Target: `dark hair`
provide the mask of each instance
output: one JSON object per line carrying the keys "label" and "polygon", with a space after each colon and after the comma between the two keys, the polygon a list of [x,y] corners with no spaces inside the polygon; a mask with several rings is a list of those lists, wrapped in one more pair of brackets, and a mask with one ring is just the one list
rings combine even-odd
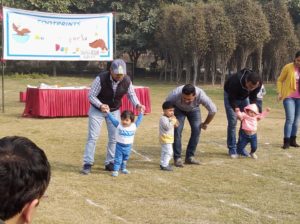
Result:
{"label": "dark hair", "polygon": [[196,91],[195,87],[191,84],[187,84],[183,87],[182,92],[183,94],[188,95],[192,94],[195,95]]}
{"label": "dark hair", "polygon": [[253,84],[257,84],[255,83],[259,82],[261,83],[262,81],[261,76],[256,72],[249,69],[244,69],[243,73],[244,72],[246,75],[247,73],[246,80],[248,83],[249,81]]}
{"label": "dark hair", "polygon": [[165,101],[162,105],[162,109],[165,110],[166,109],[170,109],[174,108],[174,106],[172,102],[170,101]]}
{"label": "dark hair", "polygon": [[295,55],[295,59],[299,57],[300,57],[300,51],[297,51]]}
{"label": "dark hair", "polygon": [[133,112],[128,110],[124,110],[121,114],[121,118],[122,120],[128,118],[132,121],[130,122],[134,122],[135,117]]}
{"label": "dark hair", "polygon": [[21,211],[26,204],[34,200],[42,197],[48,186],[50,179],[51,172],[50,169],[50,165],[44,152],[34,143],[30,140],[24,137],[15,136],[11,136],[0,139],[0,212],[0,219],[7,220],[11,218]]}

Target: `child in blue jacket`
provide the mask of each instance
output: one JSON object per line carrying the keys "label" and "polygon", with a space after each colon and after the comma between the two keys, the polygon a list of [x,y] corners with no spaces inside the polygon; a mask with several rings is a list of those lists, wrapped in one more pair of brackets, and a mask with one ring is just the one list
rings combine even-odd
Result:
{"label": "child in blue jacket", "polygon": [[142,120],[143,116],[143,111],[141,111],[135,123],[134,120],[134,113],[131,111],[126,110],[121,113],[121,122],[118,121],[112,114],[107,111],[108,115],[108,118],[112,121],[113,125],[117,128],[116,137],[116,146],[114,164],[114,171],[112,172],[112,176],[116,177],[119,173],[118,172],[121,167],[121,171],[123,174],[127,174],[131,173],[127,170],[127,162],[129,158],[130,155],[135,133]]}

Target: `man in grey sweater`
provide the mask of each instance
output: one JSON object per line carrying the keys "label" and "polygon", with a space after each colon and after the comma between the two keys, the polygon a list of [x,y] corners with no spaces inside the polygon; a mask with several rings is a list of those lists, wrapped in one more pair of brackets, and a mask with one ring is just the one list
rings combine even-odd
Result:
{"label": "man in grey sweater", "polygon": [[[170,93],[166,99],[166,101],[171,101],[175,108],[175,116],[179,122],[179,126],[174,130],[174,142],[173,146],[174,156],[174,165],[178,167],[183,167],[183,163],[181,159],[182,145],[181,140],[182,132],[184,125],[185,118],[187,118],[191,128],[191,135],[187,147],[186,151],[185,164],[193,164],[198,165],[201,163],[194,158],[197,145],[199,141],[201,130],[202,129],[206,130],[207,126],[213,119],[217,110],[216,106],[203,90],[190,84],[185,84],[187,85],[177,87]],[[204,106],[208,110],[208,114],[204,122],[201,123],[201,113],[199,108],[200,104]]]}

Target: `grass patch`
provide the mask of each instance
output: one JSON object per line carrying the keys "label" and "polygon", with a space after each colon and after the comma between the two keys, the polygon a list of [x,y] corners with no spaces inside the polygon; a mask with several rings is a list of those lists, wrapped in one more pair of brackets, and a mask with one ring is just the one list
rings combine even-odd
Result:
{"label": "grass patch", "polygon": [[[132,174],[112,178],[109,173],[104,171],[105,146],[107,141],[106,129],[104,127],[97,145],[95,160],[91,175],[83,176],[79,174],[87,133],[88,117],[47,119],[25,118],[21,117],[25,104],[19,102],[19,91],[24,91],[27,85],[38,85],[42,83],[62,86],[81,85],[90,85],[93,78],[50,77],[30,78],[15,78],[5,76],[5,113],[0,113],[0,136],[21,135],[30,138],[45,150],[52,166],[52,177],[50,185],[46,193],[48,197],[41,201],[33,223],[45,224],[120,223],[173,223],[177,224],[224,223],[299,223],[300,217],[300,149],[293,148],[286,150],[281,150],[284,120],[284,111],[281,103],[276,101],[275,84],[266,84],[267,94],[264,101],[264,106],[269,106],[272,110],[267,118],[259,122],[258,141],[258,160],[246,159],[231,160],[227,155],[226,142],[226,128],[227,124],[223,102],[223,88],[219,86],[201,86],[218,106],[218,113],[206,131],[202,131],[200,142],[197,149],[196,157],[204,164],[200,166],[186,166],[181,169],[176,167],[174,172],[163,172],[159,170],[160,148],[158,141],[158,123],[161,112],[161,105],[168,93],[174,88],[176,84],[166,84],[153,79],[136,78],[133,84],[149,86],[151,91],[152,113],[145,116],[143,121],[137,132],[133,149],[138,153],[132,153],[128,166]],[[183,154],[191,131],[187,122],[183,135]],[[201,106],[202,118],[206,117],[207,111]]]}

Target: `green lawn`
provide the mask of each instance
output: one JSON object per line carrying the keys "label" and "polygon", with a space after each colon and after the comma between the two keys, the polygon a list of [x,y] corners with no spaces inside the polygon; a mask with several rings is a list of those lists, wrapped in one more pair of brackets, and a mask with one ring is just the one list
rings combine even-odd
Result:
{"label": "green lawn", "polygon": [[[218,113],[206,131],[202,131],[196,157],[204,163],[199,166],[186,166],[182,168],[175,168],[173,172],[164,172],[159,170],[160,148],[158,141],[158,123],[161,112],[161,104],[167,95],[176,85],[166,84],[150,78],[136,79],[134,84],[149,86],[151,90],[152,113],[145,116],[143,121],[137,132],[132,155],[128,164],[131,175],[121,175],[114,179],[109,172],[104,171],[103,166],[107,136],[105,127],[97,144],[94,168],[89,176],[80,176],[79,171],[82,165],[82,157],[87,134],[87,117],[43,119],[31,118],[23,118],[24,103],[19,102],[19,92],[25,90],[27,84],[38,86],[41,82],[63,86],[78,85],[90,85],[94,78],[80,78],[60,77],[41,79],[25,79],[5,77],[5,113],[0,113],[0,136],[19,135],[28,137],[45,150],[52,166],[52,178],[44,200],[40,203],[38,211],[33,223],[46,224],[60,223],[77,224],[147,223],[151,224],[162,223],[189,224],[212,223],[267,223],[300,223],[300,149],[292,148],[286,151],[280,148],[283,136],[284,114],[282,103],[276,102],[275,86],[268,83],[264,104],[272,109],[268,117],[259,122],[258,140],[259,144],[258,160],[248,159],[230,159],[227,154],[226,141],[226,120],[223,103],[223,92],[220,86],[206,86],[202,87],[218,106]],[[190,133],[189,126],[186,122],[182,145],[186,146]],[[208,113],[201,106],[203,118]]]}

